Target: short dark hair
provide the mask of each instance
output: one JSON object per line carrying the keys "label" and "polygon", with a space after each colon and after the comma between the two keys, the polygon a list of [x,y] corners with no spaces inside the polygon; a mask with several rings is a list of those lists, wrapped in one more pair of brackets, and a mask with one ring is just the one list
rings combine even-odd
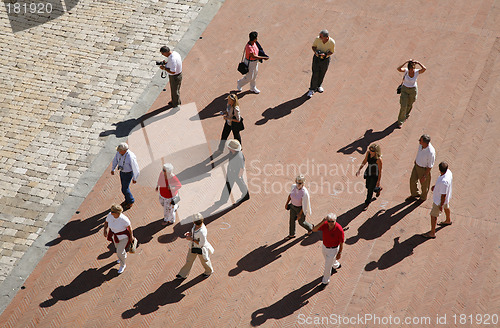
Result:
{"label": "short dark hair", "polygon": [[258,33],[255,31],[253,31],[249,33],[249,40],[252,41],[256,40],[258,36]]}
{"label": "short dark hair", "polygon": [[442,161],[439,165],[439,169],[441,173],[446,173],[446,172],[448,169],[448,163],[443,161],[443,163]]}
{"label": "short dark hair", "polygon": [[408,69],[413,68],[415,67],[415,63],[412,61],[408,61]]}
{"label": "short dark hair", "polygon": [[427,134],[423,134],[421,137],[422,141],[427,144],[429,144],[431,140],[430,136]]}
{"label": "short dark hair", "polygon": [[162,53],[166,53],[170,52],[170,48],[167,46],[163,46],[160,48],[160,52]]}

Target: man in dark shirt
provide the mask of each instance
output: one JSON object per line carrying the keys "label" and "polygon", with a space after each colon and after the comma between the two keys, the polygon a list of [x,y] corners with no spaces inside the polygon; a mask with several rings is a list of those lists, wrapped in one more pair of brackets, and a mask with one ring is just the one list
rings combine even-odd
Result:
{"label": "man in dark shirt", "polygon": [[322,231],[323,241],[323,246],[322,251],[325,258],[325,264],[324,275],[322,281],[322,286],[323,288],[329,283],[331,275],[342,266],[339,261],[342,253],[344,240],[344,232],[340,224],[336,222],[337,218],[335,214],[329,213],[325,218],[312,229],[313,232]]}

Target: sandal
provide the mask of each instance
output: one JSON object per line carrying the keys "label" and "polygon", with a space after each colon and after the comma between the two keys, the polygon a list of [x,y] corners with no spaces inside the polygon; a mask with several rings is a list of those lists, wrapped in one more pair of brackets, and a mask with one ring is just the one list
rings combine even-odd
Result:
{"label": "sandal", "polygon": [[291,236],[290,234],[289,236],[285,237],[285,240],[289,240],[295,238],[295,235]]}

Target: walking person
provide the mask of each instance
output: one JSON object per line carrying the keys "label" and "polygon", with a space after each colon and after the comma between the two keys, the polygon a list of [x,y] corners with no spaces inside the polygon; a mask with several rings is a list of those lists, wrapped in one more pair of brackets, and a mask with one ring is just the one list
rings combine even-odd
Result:
{"label": "walking person", "polygon": [[266,55],[267,56],[262,55],[263,51],[259,54],[258,35],[259,34],[255,31],[249,33],[249,40],[245,47],[245,51],[244,62],[248,67],[248,73],[241,79],[237,81],[237,90],[242,92],[242,87],[248,83],[250,83],[250,91],[259,94],[260,90],[256,88],[256,81],[258,70],[258,60],[267,60],[270,58]]}
{"label": "walking person", "polygon": [[284,208],[290,211],[289,224],[289,234],[285,239],[290,239],[295,238],[296,225],[294,221],[298,221],[299,225],[308,230],[307,235],[311,234],[313,229],[313,225],[305,221],[306,217],[306,214],[312,214],[310,202],[310,198],[309,193],[307,189],[304,185],[305,181],[305,177],[302,175],[298,175],[295,180],[295,184],[293,184],[290,194],[289,194]]}
{"label": "walking person", "polygon": [[240,143],[236,139],[232,139],[227,141],[227,147],[230,151],[228,164],[227,169],[225,188],[223,190],[220,201],[225,203],[229,198],[230,194],[235,183],[237,184],[242,194],[242,198],[237,202],[242,202],[247,200],[250,198],[247,186],[243,178],[245,167],[245,159],[242,152]]}
{"label": "walking person", "polygon": [[113,242],[115,246],[118,259],[117,263],[121,264],[117,273],[120,274],[126,269],[127,247],[134,241],[133,232],[130,220],[124,215],[122,206],[113,204],[111,207],[110,212],[107,216],[104,225],[104,237]]}
{"label": "walking person", "polygon": [[163,165],[162,173],[160,172],[156,188],[157,192],[159,189],[159,201],[162,206],[164,210],[164,218],[163,225],[171,224],[175,223],[176,217],[176,212],[179,206],[178,202],[180,199],[178,195],[179,190],[182,186],[182,185],[177,177],[173,172],[173,166],[170,162]]}
{"label": "walking person", "polygon": [[[400,97],[400,110],[398,118],[398,126],[401,127],[402,125],[408,118],[412,109],[413,104],[416,100],[418,91],[417,84],[417,77],[426,71],[426,68],[420,62],[410,59],[396,69],[400,72],[404,72],[404,76],[402,82]],[[419,65],[421,69],[416,69],[414,65]],[[407,69],[402,67],[407,63]]]}
{"label": "walking person", "polygon": [[374,191],[379,198],[381,190],[384,188],[380,187],[380,183],[382,175],[382,158],[381,149],[379,145],[374,143],[375,144],[370,145],[367,153],[357,172],[356,171],[356,176],[359,176],[360,173],[365,164],[368,163],[367,168],[364,173],[364,178],[366,181],[367,196],[365,202],[364,210],[367,209],[372,200],[373,195]]}
{"label": "walking person", "polygon": [[242,144],[240,135],[242,119],[240,112],[239,104],[237,95],[233,94],[229,94],[227,98],[227,105],[225,111],[221,111],[222,114],[225,121],[224,127],[222,133],[220,142],[218,147],[218,151],[222,152],[227,139],[232,130],[234,139],[238,140],[241,146]]}
{"label": "walking person", "polygon": [[117,151],[112,162],[111,176],[115,174],[115,168],[117,168],[120,172],[121,190],[126,200],[121,204],[125,210],[131,208],[135,201],[130,189],[130,183],[135,184],[140,173],[139,167],[137,161],[135,154],[129,150],[128,144],[124,143],[120,143],[116,149]]}
{"label": "walking person", "polygon": [[337,221],[337,216],[330,212],[322,221],[313,227],[313,232],[322,231],[322,239],[323,241],[322,252],[325,259],[325,266],[322,281],[322,287],[324,288],[330,282],[330,278],[337,269],[341,268],[340,260],[343,249],[344,239],[344,231],[340,224]]}
{"label": "walking person", "polygon": [[[418,150],[410,178],[410,189],[411,195],[405,199],[408,201],[413,201],[418,199],[421,201],[426,201],[430,185],[431,175],[431,170],[434,164],[436,153],[434,148],[430,142],[431,139],[429,135],[425,134],[420,137]],[[420,181],[421,188],[422,190],[419,195],[417,182]]]}
{"label": "walking person", "polygon": [[190,232],[186,232],[185,235],[186,239],[191,242],[190,244],[185,265],[181,268],[180,272],[176,276],[177,279],[185,279],[189,274],[196,258],[198,257],[205,270],[203,274],[204,277],[209,277],[214,271],[210,259],[210,255],[213,255],[214,249],[207,239],[207,229],[205,225],[203,216],[199,213],[194,215],[194,224]]}
{"label": "walking person", "polygon": [[167,58],[165,65],[160,65],[160,68],[168,73],[171,92],[171,100],[168,104],[173,107],[177,107],[181,104],[180,95],[180,91],[182,80],[182,59],[179,53],[175,51],[170,50],[170,48],[166,46],[162,46],[160,49],[161,54]]}
{"label": "walking person", "polygon": [[312,64],[312,75],[309,90],[307,96],[310,98],[316,91],[320,93],[324,92],[322,85],[325,76],[328,69],[331,57],[335,50],[335,43],[334,39],[329,36],[329,32],[325,29],[320,31],[319,35],[314,41],[312,46],[312,50],[314,54]]}
{"label": "walking person", "polygon": [[433,195],[433,205],[430,213],[431,219],[431,230],[421,236],[432,239],[436,238],[436,229],[437,219],[444,209],[446,219],[438,224],[441,226],[447,226],[452,224],[449,204],[452,194],[452,189],[453,175],[446,162],[440,162],[439,167],[440,175],[437,180],[435,185],[432,187]]}

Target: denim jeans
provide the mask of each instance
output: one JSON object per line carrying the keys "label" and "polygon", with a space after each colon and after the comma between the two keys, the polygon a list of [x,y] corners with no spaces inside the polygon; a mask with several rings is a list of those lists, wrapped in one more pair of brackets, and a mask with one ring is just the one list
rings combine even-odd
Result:
{"label": "denim jeans", "polygon": [[131,204],[135,202],[135,200],[130,190],[130,184],[133,177],[133,172],[124,172],[120,171],[120,176],[121,186],[122,186],[121,190],[125,198],[126,203]]}

